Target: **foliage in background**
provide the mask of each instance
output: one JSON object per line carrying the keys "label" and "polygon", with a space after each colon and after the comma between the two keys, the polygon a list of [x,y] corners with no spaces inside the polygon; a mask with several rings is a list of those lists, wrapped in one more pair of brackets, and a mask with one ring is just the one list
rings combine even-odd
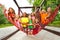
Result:
{"label": "foliage in background", "polygon": [[60,11],[58,11],[58,14],[56,16],[54,21],[60,21]]}
{"label": "foliage in background", "polygon": [[4,15],[4,11],[3,13],[4,8],[3,10],[4,6],[2,5],[0,5],[0,24],[8,24],[9,23],[5,16]]}
{"label": "foliage in background", "polygon": [[10,24],[0,24],[0,28],[12,27],[14,25]]}
{"label": "foliage in background", "polygon": [[[34,4],[32,5],[36,7],[40,6],[40,5],[42,1],[43,0],[29,0],[27,1],[31,4]],[[34,9],[33,7],[32,12],[35,11],[35,7]]]}
{"label": "foliage in background", "polygon": [[[42,8],[46,8],[45,9],[50,6],[53,10],[56,6],[56,5],[60,3],[60,1],[58,0],[45,0],[44,4],[43,4]],[[38,6],[40,6],[40,5],[43,0],[29,0],[27,1],[31,4],[34,4],[32,5],[37,7]]]}

